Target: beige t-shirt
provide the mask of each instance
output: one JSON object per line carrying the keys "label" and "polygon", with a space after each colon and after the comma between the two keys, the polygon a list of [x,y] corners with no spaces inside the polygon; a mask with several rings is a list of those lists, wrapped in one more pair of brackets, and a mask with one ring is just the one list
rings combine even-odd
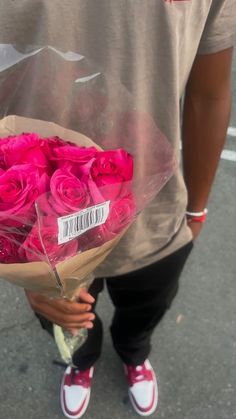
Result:
{"label": "beige t-shirt", "polygon": [[[208,54],[233,46],[236,42],[236,0],[112,0],[19,0],[14,1],[2,0],[0,6],[0,43],[28,45],[50,45],[60,49],[73,51],[84,55],[117,80],[121,81],[132,94],[137,107],[151,114],[155,121],[172,145],[178,160],[180,145],[180,102],[196,53]],[[185,214],[187,195],[180,168],[148,208],[144,210],[119,244],[97,271],[98,275],[111,276],[128,272],[153,263],[176,250],[191,240],[191,233],[185,222]]]}

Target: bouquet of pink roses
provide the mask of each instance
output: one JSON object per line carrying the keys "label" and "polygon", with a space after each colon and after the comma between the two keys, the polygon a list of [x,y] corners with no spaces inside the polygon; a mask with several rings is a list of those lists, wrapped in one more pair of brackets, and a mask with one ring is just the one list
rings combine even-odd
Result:
{"label": "bouquet of pink roses", "polygon": [[35,133],[29,133],[0,139],[0,263],[17,263],[49,260],[52,265],[78,253],[103,244],[114,237],[130,224],[135,214],[135,204],[131,188],[131,184],[133,173],[133,161],[131,156],[122,149],[110,151],[101,151],[93,147],[80,147],[70,142],[66,142],[58,137],[46,138],[41,138]]}
{"label": "bouquet of pink roses", "polygon": [[[56,279],[58,280],[57,267],[62,261],[73,260],[73,256],[82,257],[86,264],[91,260],[86,257],[88,250],[97,253],[91,257],[100,263],[133,220],[136,213],[135,199],[132,191],[133,157],[123,149],[102,151],[98,146],[90,145],[91,141],[80,135],[76,142],[63,140],[59,136],[45,137],[35,133],[21,133],[0,138],[0,274],[4,275],[9,264],[10,272],[12,264],[18,264],[39,262],[48,264]],[[28,126],[29,121],[19,117],[7,117],[4,121],[4,129],[14,124],[14,131],[21,130],[21,123]],[[35,289],[39,285],[39,290],[48,294],[51,290],[44,289],[44,284],[34,280],[25,281],[23,286]],[[30,125],[38,127],[39,131],[46,127],[44,122],[31,120]],[[67,284],[60,291],[66,296],[66,289],[75,290]],[[85,279],[91,270],[83,272],[78,279]],[[31,267],[34,273],[34,263]]]}

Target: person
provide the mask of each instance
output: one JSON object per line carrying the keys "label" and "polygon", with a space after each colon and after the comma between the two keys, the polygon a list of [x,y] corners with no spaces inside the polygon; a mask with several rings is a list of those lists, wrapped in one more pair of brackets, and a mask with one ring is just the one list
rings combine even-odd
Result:
{"label": "person", "polygon": [[43,327],[50,331],[53,322],[73,332],[82,327],[88,328],[88,340],[73,356],[73,366],[68,366],[62,379],[61,402],[63,413],[70,418],[80,418],[85,412],[89,402],[94,365],[101,353],[102,333],[102,323],[95,311],[96,302],[106,277],[107,288],[115,308],[111,331],[114,346],[124,365],[130,399],[136,412],[144,416],[152,414],[157,406],[158,390],[154,371],[148,359],[151,348],[151,337],[155,328],[169,307],[178,290],[180,274],[206,217],[206,207],[226,134],[230,112],[232,54],[236,39],[236,0],[203,0],[199,2],[191,0],[155,0],[145,1],[121,0],[114,2],[103,0],[96,2],[77,0],[58,1],[56,8],[54,2],[23,0],[17,3],[7,2],[1,11],[1,19],[5,24],[0,30],[1,42],[46,45],[81,53],[90,58],[108,73],[122,82],[131,93],[137,106],[149,113],[172,144],[176,156],[179,157],[179,146],[182,139],[183,175],[179,166],[175,174],[149,206],[139,217],[112,253],[96,271],[96,279],[89,290],[82,290],[79,301],[52,300],[31,291],[26,291],[28,301],[40,320]]}

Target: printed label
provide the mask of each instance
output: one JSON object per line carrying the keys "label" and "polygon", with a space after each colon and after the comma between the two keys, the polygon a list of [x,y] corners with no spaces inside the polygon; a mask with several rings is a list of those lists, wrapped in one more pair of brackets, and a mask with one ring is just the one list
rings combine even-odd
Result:
{"label": "printed label", "polygon": [[58,218],[58,244],[62,244],[67,242],[81,235],[87,231],[93,228],[103,224],[106,222],[109,213],[109,209],[110,201],[106,201],[106,202],[87,208],[76,213]]}

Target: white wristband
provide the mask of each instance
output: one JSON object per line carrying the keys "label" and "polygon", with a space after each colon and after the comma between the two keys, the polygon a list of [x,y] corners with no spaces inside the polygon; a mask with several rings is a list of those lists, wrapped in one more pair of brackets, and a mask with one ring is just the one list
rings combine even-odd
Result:
{"label": "white wristband", "polygon": [[202,211],[198,212],[194,212],[186,211],[186,214],[190,216],[196,217],[200,217],[207,214],[208,213],[208,209],[206,208]]}

